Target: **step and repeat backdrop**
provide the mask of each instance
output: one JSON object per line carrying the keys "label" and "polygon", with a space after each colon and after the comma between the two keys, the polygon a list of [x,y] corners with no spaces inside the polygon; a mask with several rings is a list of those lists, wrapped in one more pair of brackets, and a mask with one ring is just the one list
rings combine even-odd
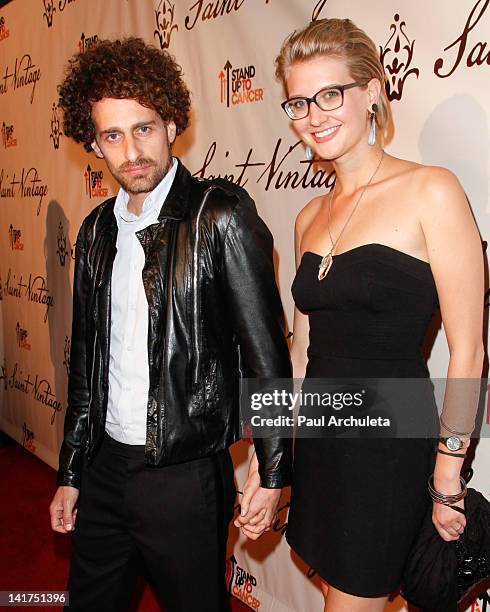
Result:
{"label": "step and repeat backdrop", "polygon": [[[275,238],[277,277],[290,327],[293,309],[290,287],[294,274],[293,230],[295,216],[308,200],[326,191],[333,182],[329,165],[308,162],[279,104],[284,96],[274,77],[274,59],[285,36],[308,21],[325,17],[348,17],[367,31],[376,42],[387,74],[395,128],[386,148],[390,153],[423,163],[446,166],[457,174],[467,194],[484,241],[489,235],[490,0],[463,0],[449,4],[444,0],[268,0],[14,0],[0,11],[0,402],[0,428],[55,468],[62,435],[69,367],[74,246],[79,225],[91,209],[118,190],[103,163],[64,136],[56,91],[69,57],[102,39],[136,35],[176,56],[193,96],[192,124],[175,145],[174,151],[197,177],[224,176],[248,189]],[[315,574],[291,553],[283,537],[289,501],[284,497],[273,531],[258,543],[247,543],[231,529],[227,580],[232,593],[254,609],[266,612],[310,612],[323,609]],[[490,440],[480,440],[475,449],[473,485],[489,497]],[[447,368],[448,352],[443,330],[438,331],[429,362],[432,377],[444,377]],[[249,445],[241,441],[234,449],[238,485],[244,484]],[[484,592],[471,606],[473,612],[487,609],[490,599]],[[407,609],[400,596],[390,603],[390,611]]]}

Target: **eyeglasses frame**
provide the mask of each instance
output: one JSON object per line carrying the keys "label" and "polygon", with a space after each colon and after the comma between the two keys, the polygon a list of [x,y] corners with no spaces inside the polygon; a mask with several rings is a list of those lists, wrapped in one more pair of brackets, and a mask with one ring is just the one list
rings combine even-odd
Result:
{"label": "eyeglasses frame", "polygon": [[[302,96],[295,96],[288,99],[281,103],[281,106],[289,118],[294,121],[304,119],[309,115],[311,103],[315,103],[317,107],[323,110],[316,100],[317,96],[321,93],[327,90],[339,90],[341,93],[341,103],[334,108],[328,109],[326,112],[337,109],[343,106],[344,102],[344,94],[345,90],[352,89],[350,88],[361,86],[361,84],[357,82],[353,82],[345,85],[334,85],[322,88],[312,97]],[[292,101],[296,100],[298,99],[305,100],[308,104],[308,108],[306,114],[302,117],[291,117],[286,109],[286,105]]]}

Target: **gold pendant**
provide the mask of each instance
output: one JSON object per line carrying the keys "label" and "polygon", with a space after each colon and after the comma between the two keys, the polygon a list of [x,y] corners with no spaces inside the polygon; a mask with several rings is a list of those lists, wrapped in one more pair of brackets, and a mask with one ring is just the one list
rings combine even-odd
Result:
{"label": "gold pendant", "polygon": [[331,253],[332,252],[330,252],[322,258],[321,262],[319,266],[318,279],[320,281],[324,279],[327,275],[333,263],[333,259]]}

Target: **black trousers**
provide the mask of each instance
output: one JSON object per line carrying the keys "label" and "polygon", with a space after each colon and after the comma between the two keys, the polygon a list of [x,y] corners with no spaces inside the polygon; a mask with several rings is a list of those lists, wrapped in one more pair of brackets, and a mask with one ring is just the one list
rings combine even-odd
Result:
{"label": "black trousers", "polygon": [[166,612],[220,612],[229,610],[224,576],[228,525],[232,517],[235,492],[231,459],[228,450],[215,455],[181,464],[157,468],[144,465],[144,446],[132,446],[119,443],[106,435],[101,448],[92,463],[84,468],[75,530],[73,534],[73,549],[68,588],[70,596],[69,611],[121,612],[129,608],[138,574],[145,570]]}

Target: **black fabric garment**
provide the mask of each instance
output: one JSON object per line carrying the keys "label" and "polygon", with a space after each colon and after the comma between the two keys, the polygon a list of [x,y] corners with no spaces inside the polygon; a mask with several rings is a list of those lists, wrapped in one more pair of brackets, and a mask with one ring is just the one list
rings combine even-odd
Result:
{"label": "black fabric garment", "polygon": [[[331,585],[345,592],[360,596],[380,596],[392,592],[399,586],[404,564],[428,506],[427,479],[432,470],[434,442],[430,439],[371,438],[361,432],[357,439],[333,435],[329,438],[297,439],[295,447],[291,506],[287,530],[287,540],[295,551]],[[347,378],[351,379],[428,378],[428,370],[421,353],[421,346],[437,302],[436,290],[430,267],[427,263],[384,245],[368,244],[335,256],[333,265],[323,282],[317,279],[320,255],[308,251],[304,254],[293,285],[293,293],[297,306],[309,315],[310,340],[306,378]],[[426,406],[407,406],[407,410],[416,410],[430,425],[437,417],[435,403],[429,401]]]}
{"label": "black fabric garment", "polygon": [[465,609],[472,603],[466,598],[472,593],[480,593],[490,586],[490,504],[482,494],[469,487],[464,502],[467,523],[463,533],[457,541],[446,542],[440,536],[432,523],[432,511],[428,512],[409,556],[404,572],[402,587],[402,594],[409,601],[425,612],[455,612],[459,609]]}
{"label": "black fabric garment", "polygon": [[121,612],[129,608],[137,575],[145,568],[166,611],[171,612],[226,612],[229,608],[224,576],[228,524],[232,517],[235,492],[231,459],[227,449],[213,456],[171,466],[157,467],[145,465],[144,446],[129,446],[113,440],[106,434],[99,453],[91,464],[84,467],[83,479],[73,540],[73,551],[68,588],[70,596],[69,612]]}

